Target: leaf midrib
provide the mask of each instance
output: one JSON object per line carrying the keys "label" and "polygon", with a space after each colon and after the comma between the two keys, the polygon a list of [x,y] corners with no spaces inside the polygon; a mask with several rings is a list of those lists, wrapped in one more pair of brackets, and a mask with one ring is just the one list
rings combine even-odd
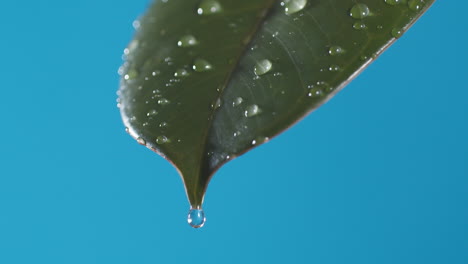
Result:
{"label": "leaf midrib", "polygon": [[[242,49],[235,58],[235,62],[233,63],[230,71],[226,75],[220,89],[219,94],[214,101],[215,103],[223,97],[223,91],[225,90],[229,83],[233,74],[238,67],[241,58],[245,55],[247,48],[265,20],[270,15],[276,1],[277,0],[270,0],[265,6],[260,14],[263,14],[258,19],[256,24],[252,28],[252,29],[245,39],[248,39],[248,41],[242,41],[241,44],[243,45]],[[202,140],[203,143],[201,148],[200,163],[199,171],[197,175],[197,182],[200,182],[200,177],[202,177],[202,169],[204,165],[203,161],[207,158],[207,149],[209,137],[214,119],[217,110],[215,107],[211,112],[207,126],[207,128]],[[216,166],[216,168],[210,171],[208,177],[209,177],[221,166],[226,162],[222,162]]]}

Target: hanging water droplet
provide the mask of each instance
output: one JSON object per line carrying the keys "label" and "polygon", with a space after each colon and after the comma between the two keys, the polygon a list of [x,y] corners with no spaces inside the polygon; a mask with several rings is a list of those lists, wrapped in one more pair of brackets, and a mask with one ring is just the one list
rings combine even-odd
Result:
{"label": "hanging water droplet", "polygon": [[307,0],[284,0],[282,3],[282,7],[283,5],[285,9],[285,13],[288,15],[301,11],[306,6],[307,2]]}
{"label": "hanging water droplet", "polygon": [[164,128],[169,126],[170,125],[166,122],[161,122],[159,125],[160,128]]}
{"label": "hanging water droplet", "polygon": [[208,71],[212,69],[212,65],[207,61],[203,59],[196,59],[194,62],[193,67],[192,67],[194,71],[199,72],[203,72]]}
{"label": "hanging water droplet", "polygon": [[411,0],[408,2],[408,6],[410,10],[414,11],[418,11],[423,7],[424,3],[422,0]]}
{"label": "hanging water droplet", "polygon": [[194,228],[199,228],[203,227],[206,221],[205,215],[203,210],[201,209],[197,209],[191,208],[188,214],[188,216],[187,220],[189,224],[190,225]]}
{"label": "hanging water droplet", "polygon": [[345,52],[344,49],[343,49],[339,46],[331,46],[329,49],[328,53],[333,56],[338,55],[340,55],[344,53]]}
{"label": "hanging water droplet", "polygon": [[170,101],[169,100],[165,98],[162,98],[158,100],[158,104],[161,105],[166,105],[170,104]]}
{"label": "hanging water droplet", "polygon": [[255,66],[254,69],[254,71],[257,76],[263,75],[270,71],[272,68],[272,64],[270,60],[264,59],[265,60],[258,61]]}
{"label": "hanging water droplet", "polygon": [[178,41],[177,45],[180,47],[189,47],[197,45],[198,43],[197,39],[192,35],[185,35]]}
{"label": "hanging water droplet", "polygon": [[393,37],[398,38],[399,38],[403,35],[403,31],[401,29],[395,28],[393,29],[392,29],[391,33]]}
{"label": "hanging water droplet", "polygon": [[165,136],[161,135],[163,136],[158,136],[156,139],[156,143],[160,145],[164,144],[169,142],[169,139]]}
{"label": "hanging water droplet", "polygon": [[174,77],[186,77],[190,74],[189,73],[186,69],[181,69],[177,70],[174,74]]}
{"label": "hanging water droplet", "polygon": [[244,112],[244,116],[247,117],[252,117],[257,115],[261,113],[263,111],[258,107],[259,106],[255,104],[253,105],[248,106]]}
{"label": "hanging water droplet", "polygon": [[222,7],[220,3],[218,1],[214,0],[202,0],[197,10],[197,13],[200,15],[207,15],[214,14],[218,13],[222,11]]}
{"label": "hanging water droplet", "polygon": [[366,24],[360,21],[358,21],[353,24],[353,28],[357,30],[361,30],[366,29],[367,25],[366,27]]}
{"label": "hanging water droplet", "polygon": [[401,0],[385,0],[385,4],[386,3],[389,5],[396,5],[402,2]]}
{"label": "hanging water droplet", "polygon": [[356,19],[362,19],[370,15],[370,11],[367,5],[361,3],[357,3],[351,8],[350,12],[350,16]]}
{"label": "hanging water droplet", "polygon": [[238,97],[235,99],[234,100],[232,104],[234,107],[237,106],[241,105],[243,102],[244,101],[242,97]]}
{"label": "hanging water droplet", "polygon": [[144,146],[146,146],[147,143],[146,140],[140,137],[138,137],[137,140],[138,143]]}

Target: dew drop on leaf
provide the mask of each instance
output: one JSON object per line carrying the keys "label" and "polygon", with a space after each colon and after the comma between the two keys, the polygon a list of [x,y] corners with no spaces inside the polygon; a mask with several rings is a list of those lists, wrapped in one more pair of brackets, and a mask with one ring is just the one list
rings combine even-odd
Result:
{"label": "dew drop on leaf", "polygon": [[338,55],[340,55],[344,53],[344,49],[343,49],[339,46],[331,46],[329,49],[328,53],[333,56]]}
{"label": "dew drop on leaf", "polygon": [[140,137],[138,139],[137,137],[137,142],[141,145],[146,146],[147,143],[146,140]]}
{"label": "dew drop on leaf", "polygon": [[302,10],[306,6],[307,2],[307,0],[286,0],[282,2],[283,7],[284,6],[286,15],[290,15],[296,13]]}
{"label": "dew drop on leaf", "polygon": [[244,101],[242,97],[238,97],[235,99],[234,100],[232,104],[234,106],[238,106],[244,102],[242,101]]}
{"label": "dew drop on leaf", "polygon": [[158,136],[156,139],[156,143],[160,145],[164,144],[169,142],[169,139],[165,136]]}
{"label": "dew drop on leaf", "polygon": [[190,74],[189,73],[186,69],[181,69],[177,70],[174,74],[174,77],[186,77]]}
{"label": "dew drop on leaf", "polygon": [[207,61],[203,59],[196,59],[194,62],[193,66],[193,70],[197,72],[203,72],[208,71],[212,69],[212,65]]}
{"label": "dew drop on leaf", "polygon": [[263,75],[270,71],[272,68],[272,64],[270,60],[264,59],[265,60],[258,61],[255,66],[254,71],[257,76]]}
{"label": "dew drop on leaf", "polygon": [[202,0],[197,10],[197,13],[200,15],[208,15],[218,13],[222,11],[222,8],[219,2],[215,0]]}
{"label": "dew drop on leaf", "polygon": [[257,115],[261,113],[263,111],[257,106],[259,105],[254,104],[249,106],[248,106],[245,111],[244,114],[245,117],[252,117]]}
{"label": "dew drop on leaf", "polygon": [[360,21],[358,21],[353,24],[353,28],[357,30],[361,30],[366,29],[367,25],[366,27],[366,24]]}
{"label": "dew drop on leaf", "polygon": [[401,0],[385,0],[385,4],[386,3],[389,5],[396,5],[402,2]]}
{"label": "dew drop on leaf", "polygon": [[392,29],[391,33],[393,37],[398,38],[402,36],[403,35],[403,31],[401,29],[395,28],[393,29]]}
{"label": "dew drop on leaf", "polygon": [[370,11],[367,5],[361,3],[357,3],[351,8],[350,12],[350,16],[356,19],[362,19],[370,15]]}
{"label": "dew drop on leaf", "polygon": [[161,105],[166,105],[170,104],[170,101],[169,100],[165,98],[162,98],[158,100],[158,104]]}
{"label": "dew drop on leaf", "polygon": [[197,45],[198,43],[197,39],[192,35],[184,35],[177,43],[177,45],[180,47],[189,47]]}

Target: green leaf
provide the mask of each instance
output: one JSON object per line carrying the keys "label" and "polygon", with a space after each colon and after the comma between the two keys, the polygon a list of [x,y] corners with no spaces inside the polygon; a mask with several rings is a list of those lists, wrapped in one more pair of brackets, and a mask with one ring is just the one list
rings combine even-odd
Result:
{"label": "green leaf", "polygon": [[206,189],[212,174],[226,162],[267,141],[328,100],[348,83],[411,25],[435,1],[431,0],[311,0],[159,0],[154,3],[137,24],[136,36],[125,51],[126,61],[121,69],[122,79],[119,94],[121,114],[129,133],[140,143],[155,151],[173,163],[182,176],[190,203],[193,208],[201,208]]}

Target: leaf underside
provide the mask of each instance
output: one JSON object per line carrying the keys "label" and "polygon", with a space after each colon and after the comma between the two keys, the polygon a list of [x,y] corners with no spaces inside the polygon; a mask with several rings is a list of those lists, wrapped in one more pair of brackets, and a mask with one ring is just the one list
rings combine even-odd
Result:
{"label": "leaf underside", "polygon": [[435,1],[425,0],[364,0],[357,2],[353,0],[293,0],[287,1],[265,0],[160,0],[154,2],[145,15],[135,23],[137,31],[134,39],[125,51],[126,61],[120,70],[122,77],[119,93],[119,105],[124,123],[130,135],[174,164],[181,174],[192,207],[201,207],[207,186],[213,173],[226,162],[267,141],[325,102],[340,90],[409,27]]}

